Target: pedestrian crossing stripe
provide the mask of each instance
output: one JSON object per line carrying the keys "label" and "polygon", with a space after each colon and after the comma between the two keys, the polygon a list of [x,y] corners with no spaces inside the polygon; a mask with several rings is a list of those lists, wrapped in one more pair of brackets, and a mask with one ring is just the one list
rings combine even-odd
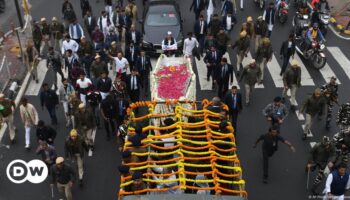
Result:
{"label": "pedestrian crossing stripe", "polygon": [[341,84],[340,80],[337,77],[333,71],[328,64],[327,62],[324,67],[319,70],[325,80],[325,82],[329,83],[327,82],[329,82],[331,77],[336,77],[337,79],[337,83],[340,84]]}
{"label": "pedestrian crossing stripe", "polygon": [[[297,53],[296,55],[295,53],[294,58],[298,61],[301,71],[301,85],[304,86],[315,86],[315,84],[313,80],[305,66]],[[290,59],[290,63],[292,60],[293,59]]]}
{"label": "pedestrian crossing stripe", "polygon": [[327,47],[327,50],[331,53],[333,57],[337,62],[343,70],[349,79],[350,79],[350,62],[349,60],[340,49],[339,47]]}
{"label": "pedestrian crossing stripe", "polygon": [[38,83],[36,83],[36,81],[32,79],[32,75],[30,78],[31,79],[27,88],[25,95],[32,96],[37,96],[39,93],[45,77],[48,70],[46,63],[46,59],[40,61],[37,67],[37,71],[38,77],[35,77],[38,79]]}
{"label": "pedestrian crossing stripe", "polygon": [[276,87],[279,88],[283,88],[284,86],[282,76],[280,76],[280,74],[281,68],[280,68],[277,60],[275,56],[273,55],[271,60],[272,61],[267,63],[267,68],[270,73]]}

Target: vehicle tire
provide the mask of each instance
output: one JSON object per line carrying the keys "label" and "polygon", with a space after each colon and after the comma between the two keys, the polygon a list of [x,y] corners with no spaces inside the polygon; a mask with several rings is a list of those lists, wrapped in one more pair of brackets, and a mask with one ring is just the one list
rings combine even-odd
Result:
{"label": "vehicle tire", "polygon": [[310,59],[312,63],[312,64],[316,69],[320,69],[324,67],[326,63],[326,57],[321,57],[321,55],[317,53],[314,53],[311,57],[311,59]]}

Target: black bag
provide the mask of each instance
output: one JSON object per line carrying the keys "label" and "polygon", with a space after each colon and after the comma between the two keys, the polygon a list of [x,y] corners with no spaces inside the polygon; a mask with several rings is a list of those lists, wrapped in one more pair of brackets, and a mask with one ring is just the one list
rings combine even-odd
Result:
{"label": "black bag", "polygon": [[192,55],[195,57],[199,60],[200,60],[200,55],[199,48],[195,46],[192,51]]}

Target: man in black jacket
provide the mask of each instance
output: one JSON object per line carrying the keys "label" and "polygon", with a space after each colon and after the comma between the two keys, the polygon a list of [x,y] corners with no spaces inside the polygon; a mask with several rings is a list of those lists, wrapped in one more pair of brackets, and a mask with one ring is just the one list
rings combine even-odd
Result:
{"label": "man in black jacket", "polygon": [[119,129],[119,127],[122,123],[126,116],[127,112],[127,108],[129,107],[129,102],[124,98],[125,97],[121,95],[121,97],[120,95],[117,101],[118,107],[117,112],[118,110],[117,121],[117,126]]}
{"label": "man in black jacket", "polygon": [[215,89],[215,81],[214,73],[217,69],[218,65],[219,66],[221,59],[222,56],[220,52],[216,50],[217,49],[213,46],[212,45],[210,53],[209,51],[204,58],[204,62],[206,63],[207,67],[207,81],[210,81],[210,77],[211,75],[213,80],[212,85],[212,89]]}
{"label": "man in black jacket", "polygon": [[150,57],[146,55],[144,50],[141,50],[140,56],[137,58],[135,66],[138,71],[140,75],[142,89],[143,87],[145,94],[146,98],[148,96],[147,91],[148,93],[149,81],[149,74],[151,70],[152,72],[152,65],[150,59]]}
{"label": "man in black jacket", "polygon": [[228,106],[229,110],[229,114],[231,118],[231,122],[234,128],[234,132],[236,135],[237,131],[237,121],[238,115],[242,109],[242,96],[240,92],[238,92],[238,90],[237,86],[232,86],[231,91],[231,93],[228,93],[225,97],[224,101],[227,106]]}
{"label": "man in black jacket", "polygon": [[199,20],[196,21],[194,27],[194,33],[199,43],[200,49],[201,56],[203,54],[205,46],[205,39],[207,32],[207,23],[204,19],[204,16],[202,15],[200,15]]}
{"label": "man in black jacket", "polygon": [[102,101],[103,100],[108,96],[110,91],[111,91],[112,85],[112,79],[107,76],[107,72],[103,71],[98,79],[96,83],[96,88],[100,93]]}
{"label": "man in black jacket", "polygon": [[140,92],[141,84],[141,83],[138,72],[135,68],[133,68],[131,73],[126,79],[126,83],[129,94],[130,99],[132,103],[139,101]]}
{"label": "man in black jacket", "polygon": [[56,164],[52,166],[51,173],[52,178],[50,186],[53,187],[55,183],[57,185],[58,190],[61,194],[64,193],[67,200],[71,200],[73,199],[71,190],[76,178],[76,174],[72,167],[64,163],[64,159],[63,157],[59,157],[57,158],[56,159]]}
{"label": "man in black jacket", "polygon": [[44,109],[44,104],[50,115],[52,125],[57,125],[56,109],[56,105],[58,105],[58,97],[55,91],[51,90],[48,85],[47,83],[44,83],[42,87],[43,89],[40,93],[40,98],[42,109]]}
{"label": "man in black jacket", "polygon": [[227,63],[227,58],[224,57],[221,59],[220,66],[216,69],[215,74],[215,78],[214,83],[215,81],[218,85],[218,96],[219,98],[223,98],[225,95],[228,89],[230,81],[231,79],[231,85],[233,82],[233,69],[232,65]]}
{"label": "man in black jacket", "polygon": [[115,124],[117,119],[118,113],[118,105],[117,101],[114,100],[113,95],[108,95],[101,103],[101,113],[102,117],[104,120],[104,124],[106,131],[106,138],[108,142],[111,139],[110,126],[112,130],[112,134],[116,132]]}
{"label": "man in black jacket", "polygon": [[131,69],[133,69],[137,58],[139,56],[140,52],[139,48],[136,46],[135,46],[133,41],[130,41],[129,45],[130,46],[126,47],[125,52],[125,57],[128,61]]}
{"label": "man in black jacket", "polygon": [[280,51],[280,55],[282,59],[283,57],[283,64],[281,69],[280,76],[282,76],[286,69],[290,59],[290,57],[294,58],[295,50],[295,41],[294,34],[290,34],[288,38],[288,40],[283,42]]}
{"label": "man in black jacket", "polygon": [[44,141],[53,146],[54,140],[57,134],[56,130],[49,126],[46,126],[43,120],[39,120],[37,127],[36,133],[38,141]]}
{"label": "man in black jacket", "polygon": [[84,23],[85,27],[87,30],[90,36],[97,25],[97,22],[95,17],[93,16],[92,15],[90,10],[89,9],[86,13],[85,17],[84,18]]}
{"label": "man in black jacket", "polygon": [[279,141],[289,146],[290,149],[295,153],[295,149],[293,145],[288,141],[283,138],[279,133],[278,128],[273,126],[274,127],[269,128],[269,133],[261,135],[257,140],[252,148],[256,148],[257,144],[261,141],[263,141],[262,147],[263,157],[263,173],[264,173],[263,177],[263,181],[266,185],[268,177],[268,160],[278,149],[278,143]]}
{"label": "man in black jacket", "polygon": [[130,30],[126,33],[125,34],[125,44],[128,45],[132,42],[133,42],[135,46],[140,46],[140,45],[142,42],[142,36],[140,32],[135,29],[135,25],[131,25]]}
{"label": "man in black jacket", "polygon": [[190,11],[192,11],[192,9],[194,10],[195,14],[195,19],[197,20],[201,12],[204,8],[205,7],[204,2],[205,4],[204,0],[193,0],[193,1],[190,7]]}

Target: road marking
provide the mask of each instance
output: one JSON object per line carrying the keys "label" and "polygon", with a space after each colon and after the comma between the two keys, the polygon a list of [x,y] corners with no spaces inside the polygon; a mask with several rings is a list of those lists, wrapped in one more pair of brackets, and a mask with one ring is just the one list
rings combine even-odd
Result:
{"label": "road marking", "polygon": [[200,89],[203,90],[212,90],[212,82],[211,78],[210,81],[207,81],[207,69],[206,65],[204,61],[204,57],[203,57],[199,60],[195,59],[196,61],[197,70],[198,74],[198,77],[200,85]]}
{"label": "road marking", "polygon": [[[95,128],[92,133],[92,135],[93,145],[95,142],[96,132],[96,128]],[[93,154],[93,150],[92,152],[89,148],[88,156],[91,157]]]}
{"label": "road marking", "polygon": [[314,142],[310,142],[311,149],[312,148],[318,143]]}
{"label": "road marking", "polygon": [[38,77],[37,77],[39,81],[37,84],[33,79],[32,81],[32,76],[31,78],[30,76],[31,80],[27,89],[25,95],[32,96],[37,96],[39,93],[43,82],[46,74],[48,70],[46,66],[46,59],[40,61],[37,67]]}
{"label": "road marking", "polygon": [[[247,66],[253,58],[252,57],[250,52],[248,52],[247,57],[244,58],[242,63],[243,67]],[[262,84],[255,84],[255,88],[264,88],[264,85]],[[266,69],[265,70],[266,72]]]}
{"label": "road marking", "polygon": [[[311,131],[311,129],[307,135],[307,137],[313,137],[313,135]],[[302,129],[304,130],[305,125],[302,125]]]}
{"label": "road marking", "polygon": [[350,62],[349,60],[340,49],[339,47],[327,47],[327,49],[332,55],[337,62],[344,71],[345,73],[348,77],[350,80]]}
{"label": "road marking", "polygon": [[283,88],[284,86],[282,78],[280,75],[281,68],[275,56],[273,54],[271,62],[269,62],[267,63],[267,67],[270,73],[276,87],[279,88]]}
{"label": "road marking", "polygon": [[[301,60],[298,54],[295,54],[294,59],[296,59],[298,62],[301,69],[301,85],[306,86],[315,86],[315,84],[312,78],[307,70],[305,66]],[[291,58],[290,63],[292,60]]]}
{"label": "road marking", "polygon": [[[327,62],[324,67],[319,70],[326,82],[328,83],[331,77],[337,77],[335,74],[328,64]],[[341,83],[338,78],[337,79],[337,83],[340,84],[341,84]]]}

